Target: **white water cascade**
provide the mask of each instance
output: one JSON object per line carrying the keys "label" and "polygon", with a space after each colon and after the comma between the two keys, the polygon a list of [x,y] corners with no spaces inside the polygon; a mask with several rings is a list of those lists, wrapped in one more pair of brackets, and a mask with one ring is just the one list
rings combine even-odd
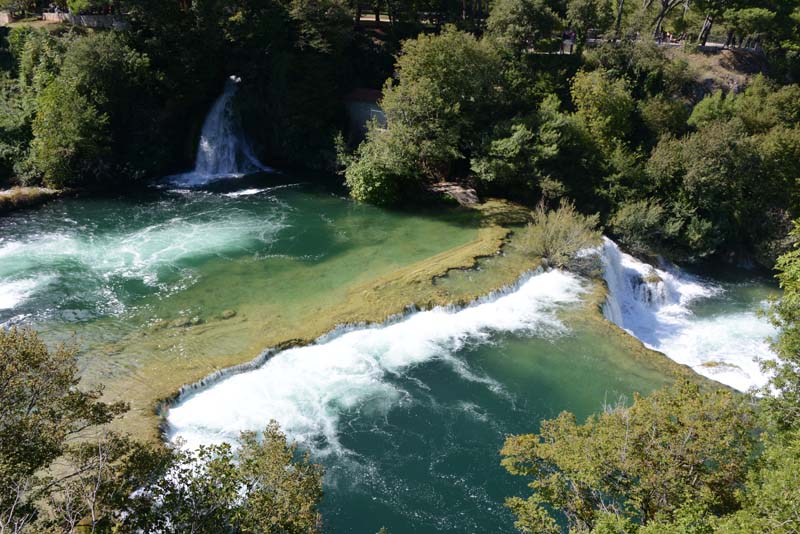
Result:
{"label": "white water cascade", "polygon": [[425,362],[439,360],[451,366],[462,378],[483,384],[499,395],[505,394],[502,385],[474,371],[455,353],[467,344],[491,342],[492,334],[500,332],[523,332],[541,337],[562,335],[567,328],[556,317],[557,309],[579,301],[584,286],[576,276],[558,271],[550,271],[525,278],[516,287],[480,300],[465,308],[438,308],[411,314],[386,324],[334,332],[311,345],[285,350],[272,356],[258,368],[230,376],[188,395],[169,411],[167,419],[172,440],[179,438],[189,447],[235,439],[242,430],[261,430],[272,419],[276,419],[291,440],[300,442],[320,453],[343,452],[338,440],[339,425],[342,413],[352,409],[387,412],[408,394],[393,385],[389,379]]}
{"label": "white water cascade", "polygon": [[648,347],[662,352],[675,361],[692,367],[697,373],[743,391],[764,385],[768,377],[760,370],[759,361],[774,358],[767,341],[778,333],[767,319],[758,315],[755,310],[716,314],[709,317],[696,317],[689,308],[693,302],[717,296],[723,291],[719,287],[670,267],[656,268],[622,252],[613,241],[604,238],[602,257],[604,276],[609,292],[603,309],[605,317],[639,339]]}
{"label": "white water cascade", "polygon": [[258,160],[244,134],[241,123],[234,106],[234,99],[241,79],[232,75],[226,83],[223,93],[214,103],[205,120],[202,129],[196,156],[195,170],[191,172],[171,177],[171,182],[176,185],[189,186],[198,186],[221,178],[236,177],[255,172],[263,172],[271,170]]}

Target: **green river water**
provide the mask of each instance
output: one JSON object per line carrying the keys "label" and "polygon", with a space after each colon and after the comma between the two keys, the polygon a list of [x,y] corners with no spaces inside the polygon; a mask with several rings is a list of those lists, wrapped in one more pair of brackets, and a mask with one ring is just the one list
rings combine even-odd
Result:
{"label": "green river water", "polygon": [[[179,401],[169,414],[170,437],[181,437],[191,444],[233,438],[240,430],[261,428],[272,417],[326,468],[323,512],[328,530],[335,533],[373,533],[385,525],[392,534],[450,532],[513,532],[513,519],[502,503],[506,497],[525,493],[525,482],[503,472],[498,452],[506,435],[537,430],[538,421],[568,409],[583,417],[636,391],[647,392],[673,379],[665,358],[643,350],[639,343],[585,308],[596,284],[567,273],[552,272],[527,275],[517,286],[471,306],[414,313],[378,326],[337,331],[308,347],[287,349],[255,371],[239,374]],[[355,204],[326,189],[285,176],[270,175],[227,182],[209,190],[162,190],[131,198],[66,199],[0,219],[0,324],[33,324],[49,340],[75,339],[82,349],[81,367],[87,382],[106,382],[112,397],[141,399],[136,411],[152,410],[151,402],[219,368],[253,358],[271,343],[296,337],[306,327],[315,337],[328,316],[343,308],[354,289],[477,239],[479,218],[468,211],[438,209],[431,213],[403,214]],[[729,306],[737,313],[750,313],[773,290],[760,280],[751,280],[706,302],[697,317],[723,323]],[[483,262],[479,271],[455,272],[436,282],[439,291],[464,294],[501,259]]]}

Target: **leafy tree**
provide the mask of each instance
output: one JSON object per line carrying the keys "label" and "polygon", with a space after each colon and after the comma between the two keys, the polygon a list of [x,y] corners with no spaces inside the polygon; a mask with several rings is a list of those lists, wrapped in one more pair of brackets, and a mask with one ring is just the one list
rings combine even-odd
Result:
{"label": "leafy tree", "polygon": [[528,224],[526,231],[521,240],[521,247],[528,254],[545,262],[549,265],[559,268],[564,268],[568,267],[580,251],[599,244],[601,236],[597,229],[599,219],[597,215],[585,216],[576,211],[573,203],[562,200],[559,207],[555,210],[547,211],[542,203],[532,214],[532,222]]}
{"label": "leafy tree", "polygon": [[488,36],[502,48],[517,56],[521,55],[547,45],[553,41],[554,34],[562,25],[561,19],[556,11],[544,0],[497,0],[493,3],[487,23]]}
{"label": "leafy tree", "polygon": [[100,403],[101,390],[80,390],[75,348],[63,346],[50,350],[33,330],[0,330],[0,401],[4,409],[0,416],[0,531],[13,533],[82,531],[127,533],[252,532],[291,534],[313,534],[322,531],[318,505],[322,495],[322,469],[305,455],[301,457],[273,421],[259,437],[254,433],[242,433],[237,451],[227,444],[200,448],[197,453],[179,448],[155,447],[105,429],[105,425],[126,411],[125,403]]}
{"label": "leafy tree", "polygon": [[397,84],[387,81],[381,105],[386,115],[386,125],[371,124],[366,141],[360,146],[345,172],[354,198],[381,203],[397,202],[408,185],[418,184],[420,179],[434,180],[448,177],[455,166],[464,160],[478,147],[480,140],[479,132],[485,129],[493,104],[498,99],[496,82],[499,76],[499,59],[489,45],[451,27],[446,27],[440,35],[424,35],[404,43],[402,53],[397,61]]}
{"label": "leafy tree", "polygon": [[[141,490],[133,497],[121,524],[126,532],[156,532],[160,533],[205,532],[312,534],[320,532],[322,525],[318,505],[322,495],[322,467],[311,462],[307,453],[298,459],[295,445],[289,445],[274,420],[266,427],[260,439],[253,431],[241,434],[236,452],[227,444],[200,447],[196,452],[178,449],[162,453],[160,458],[162,468],[157,479],[142,485]],[[144,463],[156,463],[151,459]]]}
{"label": "leafy tree", "polygon": [[99,401],[101,390],[85,391],[77,388],[79,381],[74,348],[62,345],[50,351],[33,330],[0,330],[0,403],[3,407],[0,417],[0,530],[18,532],[35,521],[38,511],[36,504],[39,497],[46,493],[54,482],[39,474],[69,449],[71,440],[88,429],[108,422],[128,409],[123,403],[107,404]]}
{"label": "leafy tree", "polygon": [[584,71],[579,72],[573,80],[571,90],[573,101],[577,109],[577,116],[583,120],[597,141],[598,145],[609,150],[613,148],[616,142],[624,140],[630,131],[631,123],[631,115],[635,108],[633,99],[624,80],[612,78],[607,71],[599,69],[590,72]]}
{"label": "leafy tree", "polygon": [[609,221],[609,226],[614,236],[628,249],[636,253],[644,253],[659,249],[662,243],[672,236],[662,235],[669,229],[665,224],[665,212],[662,206],[654,201],[643,200],[622,204]]}
{"label": "leafy tree", "polygon": [[795,243],[794,247],[779,258],[775,267],[778,272],[777,276],[783,291],[781,299],[771,307],[771,316],[774,323],[779,329],[781,333],[774,347],[779,359],[776,361],[763,363],[774,374],[769,386],[771,395],[764,397],[763,403],[767,408],[767,412],[773,426],[783,432],[800,429],[800,249],[796,246],[800,237],[800,225],[796,221],[791,236]]}
{"label": "leafy tree", "polygon": [[744,400],[729,392],[718,390],[704,392],[696,385],[684,383],[654,393],[648,397],[636,396],[631,407],[620,406],[588,418],[584,424],[578,424],[572,414],[565,412],[555,419],[542,421],[539,434],[508,437],[502,451],[502,463],[510,473],[530,478],[533,494],[526,499],[515,497],[507,500],[507,504],[517,516],[517,528],[524,532],[558,532],[556,518],[563,517],[572,531],[632,531],[631,524],[646,526],[653,522],[679,520],[686,511],[684,505],[687,501],[720,514],[738,509],[736,493],[750,465],[755,443],[753,432],[754,419]]}
{"label": "leafy tree", "polygon": [[[159,137],[151,120],[154,113],[149,112],[150,76],[148,59],[132,50],[116,34],[97,34],[77,39],[67,50],[57,76],[37,97],[37,114],[33,124],[30,164],[42,177],[47,185],[55,187],[95,186],[104,179],[112,179],[114,173],[133,178],[147,172],[151,159],[140,152],[146,138],[151,142]],[[132,102],[139,104],[135,109],[130,106]]]}
{"label": "leafy tree", "polygon": [[567,21],[572,28],[575,29],[578,46],[578,50],[581,50],[590,29],[598,31],[601,35],[611,29],[614,19],[614,14],[611,4],[606,0],[568,0],[566,14]]}
{"label": "leafy tree", "polygon": [[722,519],[716,531],[722,534],[742,534],[756,532],[786,534],[798,531],[800,527],[800,510],[797,505],[800,500],[800,441],[796,432],[781,436],[777,439],[769,439],[759,461],[759,467],[749,473],[746,488],[742,493],[743,499],[743,510]]}

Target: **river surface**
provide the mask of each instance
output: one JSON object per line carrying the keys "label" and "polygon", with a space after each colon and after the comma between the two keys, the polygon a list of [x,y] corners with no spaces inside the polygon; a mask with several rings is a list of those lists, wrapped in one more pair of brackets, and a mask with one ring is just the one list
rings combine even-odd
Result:
{"label": "river surface", "polygon": [[[506,435],[537,431],[539,421],[569,409],[582,418],[637,392],[646,393],[673,380],[661,356],[646,351],[632,336],[705,375],[741,389],[764,382],[754,358],[770,356],[765,338],[775,333],[757,312],[776,291],[770,281],[741,273],[721,280],[686,274],[670,266],[656,269],[624,255],[608,242],[598,251],[610,291],[604,319],[586,304],[598,282],[559,271],[529,273],[507,289],[465,306],[410,312],[382,324],[335,330],[311,345],[283,350],[257,368],[223,379],[182,398],[168,413],[169,437],[192,445],[234,439],[241,430],[258,430],[276,418],[286,432],[326,468],[323,512],[328,530],[335,533],[372,533],[384,525],[392,534],[513,532],[513,519],[502,503],[507,496],[526,494],[525,481],[508,475],[499,465],[499,451]],[[270,340],[284,340],[339,309],[351,293],[370,282],[474,241],[479,231],[477,216],[456,209],[406,215],[352,203],[329,190],[288,176],[276,174],[227,180],[202,190],[166,188],[140,196],[103,199],[66,199],[0,219],[0,325],[33,324],[49,341],[74,339],[81,348],[81,369],[88,381],[106,383],[117,398],[141,397],[140,410],[152,412],[152,401],[217,368],[254,358]],[[480,270],[454,273],[438,281],[437,290],[461,294],[505,260],[498,258],[482,262]],[[611,325],[611,320],[629,332],[631,337]]]}
{"label": "river surface", "polygon": [[327,189],[286,175],[270,175],[226,180],[204,190],[168,189],[109,199],[65,199],[0,219],[0,325],[27,324],[35,326],[49,341],[73,340],[83,349],[81,364],[86,379],[93,381],[115,381],[156,389],[166,372],[199,361],[208,361],[210,369],[227,364],[226,354],[238,354],[238,362],[250,360],[264,348],[262,339],[289,339],[343,302],[352,287],[474,240],[478,232],[476,214],[452,210],[434,213],[403,214],[354,203]]}

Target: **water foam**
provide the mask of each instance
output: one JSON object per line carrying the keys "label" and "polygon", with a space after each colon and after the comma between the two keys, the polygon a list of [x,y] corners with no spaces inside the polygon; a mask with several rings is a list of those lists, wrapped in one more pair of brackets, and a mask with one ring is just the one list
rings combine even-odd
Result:
{"label": "water foam", "polygon": [[19,280],[0,280],[0,310],[12,309],[18,306],[28,298],[35,292],[47,286],[52,279],[50,276],[38,276],[38,277],[18,279]]}
{"label": "water foam", "polygon": [[604,316],[639,339],[648,347],[662,352],[675,361],[692,367],[697,373],[743,391],[753,387],[762,387],[769,378],[760,370],[759,361],[774,358],[767,341],[777,333],[767,319],[759,316],[754,311],[722,313],[709,317],[695,317],[690,306],[697,301],[717,296],[724,291],[720,287],[672,268],[658,269],[620,251],[614,242],[606,238],[602,247],[602,259],[605,279],[609,289],[609,295],[604,307]]}
{"label": "water foam", "polygon": [[271,170],[258,160],[243,132],[239,117],[234,105],[234,98],[241,80],[232,75],[227,82],[223,92],[214,103],[204,121],[196,155],[195,169],[191,172],[169,177],[170,182],[176,185],[192,187],[202,186],[219,179],[240,177],[248,173],[267,172]]}
{"label": "water foam", "polygon": [[578,301],[583,288],[577,276],[557,271],[530,276],[513,290],[481,300],[464,309],[440,308],[410,314],[399,320],[375,327],[362,327],[334,333],[321,339],[313,345],[278,352],[257,369],[230,376],[201,391],[187,395],[168,413],[169,437],[174,440],[179,438],[191,446],[235,439],[242,430],[261,430],[271,418],[277,420],[290,439],[303,443],[320,454],[342,451],[338,438],[338,426],[342,414],[356,412],[386,413],[394,406],[409,397],[386,378],[403,374],[413,367],[434,360],[446,361],[465,379],[479,382],[494,391],[501,385],[471,370],[456,355],[458,350],[471,343],[489,343],[496,332],[517,332],[543,336],[564,334],[565,326],[555,317],[559,306]]}
{"label": "water foam", "polygon": [[165,221],[134,227],[127,225],[100,233],[89,227],[74,227],[67,225],[50,232],[0,239],[0,309],[13,309],[45,290],[52,290],[55,286],[71,300],[95,300],[101,314],[110,302],[117,311],[122,305],[117,293],[119,282],[138,279],[145,287],[161,292],[184,288],[195,280],[191,267],[203,258],[256,253],[272,242],[279,231],[285,227],[282,213],[255,214],[224,203],[213,209],[173,217]]}

